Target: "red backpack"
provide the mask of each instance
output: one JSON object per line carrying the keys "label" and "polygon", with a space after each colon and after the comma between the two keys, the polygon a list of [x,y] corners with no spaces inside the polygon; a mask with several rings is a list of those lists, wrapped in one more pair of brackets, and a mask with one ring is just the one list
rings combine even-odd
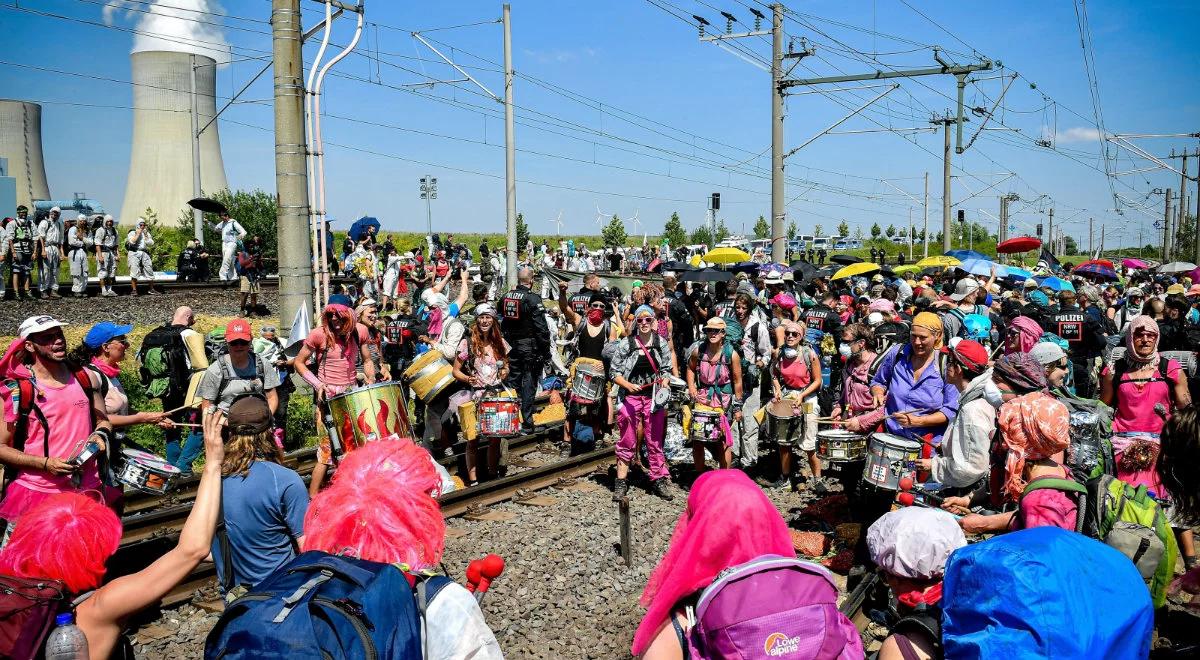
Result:
{"label": "red backpack", "polygon": [[[48,424],[42,411],[34,403],[35,393],[33,380],[26,378],[19,378],[6,381],[4,385],[12,391],[12,398],[16,401],[15,406],[17,415],[10,447],[19,451],[24,451],[27,439],[29,418],[31,414],[35,415],[41,424],[43,433],[43,454],[48,457]],[[0,499],[2,499],[8,484],[14,480],[18,472],[14,465],[0,465]],[[89,401],[93,398],[92,382],[85,367],[74,372],[73,376],[83,389]],[[92,427],[95,427],[94,410],[89,406],[92,416]],[[102,383],[102,394],[106,394],[107,387]]]}

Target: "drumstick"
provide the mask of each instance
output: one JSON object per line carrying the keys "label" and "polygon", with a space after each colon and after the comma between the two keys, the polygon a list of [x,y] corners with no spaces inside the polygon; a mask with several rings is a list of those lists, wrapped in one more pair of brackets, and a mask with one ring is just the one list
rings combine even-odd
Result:
{"label": "drumstick", "polygon": [[178,407],[174,409],[168,411],[164,411],[163,415],[168,415],[185,409],[197,407],[198,404],[187,404]]}
{"label": "drumstick", "polygon": [[194,423],[188,423],[174,422],[173,425],[183,427],[202,427],[202,424]]}

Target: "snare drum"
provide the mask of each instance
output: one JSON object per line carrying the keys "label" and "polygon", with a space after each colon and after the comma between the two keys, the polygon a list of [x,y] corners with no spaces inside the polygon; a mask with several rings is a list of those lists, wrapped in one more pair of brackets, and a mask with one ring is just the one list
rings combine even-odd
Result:
{"label": "snare drum", "polygon": [[916,477],[916,462],[920,457],[921,443],[892,434],[879,432],[871,435],[863,475],[864,482],[882,489],[898,491],[900,480],[905,477]]}
{"label": "snare drum", "polygon": [[518,397],[508,394],[496,394],[481,399],[477,406],[477,415],[479,422],[480,435],[490,438],[512,437],[520,434],[521,421],[520,402]]}
{"label": "snare drum", "polygon": [[426,352],[411,364],[403,373],[403,380],[423,402],[429,403],[454,382],[453,370],[452,366],[444,357],[439,350],[431,349]]}
{"label": "snare drum", "polygon": [[151,494],[163,495],[170,491],[174,486],[181,473],[180,469],[168,463],[162,458],[144,451],[127,448],[123,448],[115,466],[116,479],[123,484],[141,491]]}
{"label": "snare drum", "polygon": [[329,399],[328,406],[344,450],[348,452],[364,444],[392,436],[409,438],[413,436],[402,392],[399,386],[393,383],[381,383],[349,390]]}
{"label": "snare drum", "polygon": [[604,395],[605,369],[603,362],[589,358],[580,357],[576,359],[573,365],[573,376],[571,386],[571,394],[572,400],[580,404],[589,405],[599,402]]}
{"label": "snare drum", "polygon": [[818,455],[823,459],[830,462],[843,462],[863,459],[866,455],[867,443],[867,436],[840,429],[818,431],[817,437],[818,447]]}
{"label": "snare drum", "polygon": [[721,410],[698,405],[691,410],[690,431],[690,439],[694,442],[723,442],[725,438],[725,432],[722,426],[723,413]]}

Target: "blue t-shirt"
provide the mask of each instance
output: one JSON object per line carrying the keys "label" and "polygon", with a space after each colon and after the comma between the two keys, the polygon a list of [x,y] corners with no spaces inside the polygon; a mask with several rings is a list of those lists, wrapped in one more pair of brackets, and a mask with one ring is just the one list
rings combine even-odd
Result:
{"label": "blue t-shirt", "polygon": [[[268,461],[254,461],[247,476],[232,475],[222,480],[223,513],[230,545],[233,549],[234,584],[256,585],[295,556],[294,540],[303,535],[303,523],[309,501],[307,488],[297,473],[289,468]],[[218,538],[214,535],[212,553],[219,579],[223,578],[223,559],[220,554]]]}

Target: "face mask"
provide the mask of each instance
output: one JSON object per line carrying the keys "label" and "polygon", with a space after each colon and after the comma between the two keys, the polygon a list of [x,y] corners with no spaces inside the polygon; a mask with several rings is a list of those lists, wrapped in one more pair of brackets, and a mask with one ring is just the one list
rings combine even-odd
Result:
{"label": "face mask", "polygon": [[989,381],[984,386],[983,391],[983,395],[986,401],[994,407],[998,409],[1003,403],[1003,399],[1002,394],[994,381]]}
{"label": "face mask", "polygon": [[587,320],[593,325],[598,325],[604,320],[604,310],[590,309],[587,312]]}
{"label": "face mask", "polygon": [[791,347],[784,347],[782,352],[785,359],[794,359],[798,356],[799,352],[797,348]]}
{"label": "face mask", "polygon": [[844,343],[839,345],[838,349],[840,355],[844,358],[849,358],[852,354],[852,350],[849,344]]}

